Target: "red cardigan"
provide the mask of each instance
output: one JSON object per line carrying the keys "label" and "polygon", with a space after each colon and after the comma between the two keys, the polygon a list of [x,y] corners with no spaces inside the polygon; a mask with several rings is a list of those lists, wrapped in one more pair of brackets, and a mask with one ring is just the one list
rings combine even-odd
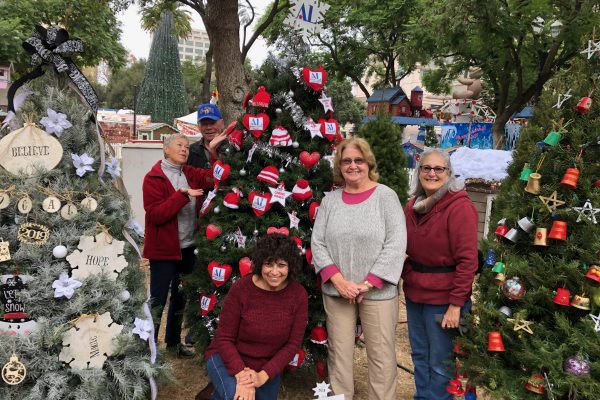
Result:
{"label": "red cardigan", "polygon": [[[435,205],[431,211],[417,219],[417,215],[413,209],[415,198],[411,199],[404,209],[406,218],[407,232],[407,251],[408,259],[403,268],[403,289],[407,298],[414,302],[429,304],[451,304],[462,307],[470,296],[474,277],[478,267],[478,240],[477,236],[478,220],[477,211],[465,191],[452,193],[448,191]],[[447,273],[424,273],[413,271],[410,258],[425,266],[447,266],[456,265],[456,271]]]}
{"label": "red cardigan", "polygon": [[[144,257],[153,260],[181,260],[181,254],[179,242],[177,214],[189,201],[189,197],[180,191],[175,191],[174,187],[161,169],[161,161],[158,161],[145,176],[142,189],[145,214],[145,224]],[[191,189],[211,189],[213,184],[211,170],[198,168],[183,164],[183,172]],[[195,205],[200,206],[201,202],[199,197]]]}
{"label": "red cardigan", "polygon": [[264,369],[270,379],[281,373],[300,348],[307,323],[308,304],[307,293],[300,283],[292,281],[281,291],[268,291],[257,287],[252,281],[252,275],[248,275],[233,284],[228,292],[219,317],[219,323],[216,335],[204,354],[205,360],[217,353],[221,356],[229,374],[233,376],[247,367],[259,372]]}

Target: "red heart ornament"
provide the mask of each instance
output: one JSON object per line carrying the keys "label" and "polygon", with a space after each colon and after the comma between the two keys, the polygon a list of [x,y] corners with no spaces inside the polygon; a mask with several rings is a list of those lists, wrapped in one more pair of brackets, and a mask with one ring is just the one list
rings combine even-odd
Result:
{"label": "red heart ornament", "polygon": [[250,201],[252,209],[256,216],[262,216],[271,208],[272,204],[270,201],[272,195],[269,193],[260,194],[256,192],[251,192],[248,196],[248,200]]}
{"label": "red heart ornament", "polygon": [[273,227],[269,227],[267,230],[267,234],[281,234],[287,236],[289,236],[289,229],[286,227],[277,228]]}
{"label": "red heart ornament", "polygon": [[226,180],[229,176],[231,168],[228,164],[224,164],[220,161],[222,160],[216,160],[218,161],[214,162],[212,170],[214,181],[218,184]]}
{"label": "red heart ornament", "polygon": [[203,294],[199,297],[199,301],[201,310],[202,317],[208,314],[216,306],[217,300],[216,296],[213,294]]}
{"label": "red heart ornament", "polygon": [[299,155],[299,159],[302,164],[306,169],[310,169],[318,163],[321,157],[321,155],[317,152],[313,152],[309,154],[308,152],[304,151],[302,151]]}
{"label": "red heart ornament", "polygon": [[252,273],[252,262],[250,258],[248,257],[244,257],[240,259],[238,264],[239,266],[240,275],[243,277],[247,275]]}
{"label": "red heart ornament", "polygon": [[306,67],[302,68],[302,76],[307,85],[311,87],[314,91],[320,91],[324,87],[327,78],[327,74],[322,65],[319,69],[312,70]]}
{"label": "red heart ornament", "polygon": [[222,229],[218,226],[213,224],[209,224],[206,228],[206,235],[207,239],[212,241],[213,240],[217,238],[222,233]]}
{"label": "red heart ornament", "polygon": [[320,206],[320,202],[311,202],[310,206],[309,207],[309,218],[312,224],[314,224],[318,211],[318,207]]}
{"label": "red heart ornament", "polygon": [[331,142],[334,140],[339,133],[339,125],[337,120],[331,118],[327,120],[323,119],[320,119],[319,122],[321,125],[321,129],[320,127],[321,132],[326,139]]}
{"label": "red heart ornament", "polygon": [[250,133],[258,139],[267,128],[270,122],[270,119],[268,115],[264,113],[260,113],[257,115],[249,114],[245,114],[243,118],[243,124]]}
{"label": "red heart ornament", "polygon": [[232,269],[230,265],[224,264],[220,264],[215,261],[211,261],[208,265],[208,271],[211,278],[215,285],[219,287],[225,284],[231,275]]}
{"label": "red heart ornament", "polygon": [[293,358],[289,363],[288,366],[288,370],[293,371],[295,370],[302,365],[305,358],[305,352],[303,349],[299,349],[296,353]]}

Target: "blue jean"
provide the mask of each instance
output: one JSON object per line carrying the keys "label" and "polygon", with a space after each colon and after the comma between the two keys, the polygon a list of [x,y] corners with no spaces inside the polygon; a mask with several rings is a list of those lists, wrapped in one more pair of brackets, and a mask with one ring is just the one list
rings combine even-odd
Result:
{"label": "blue jean", "polygon": [[[446,387],[455,374],[452,351],[453,347],[453,335],[458,333],[455,329],[442,329],[440,324],[435,321],[435,314],[445,314],[449,305],[432,305],[413,302],[406,297],[406,302],[411,353],[415,371],[415,377],[416,392],[412,400],[450,400],[454,397],[446,391]],[[469,300],[461,310],[461,316],[470,311],[471,303]]]}
{"label": "blue jean", "polygon": [[[236,390],[236,378],[228,374],[227,368],[219,354],[215,354],[207,360],[207,369],[211,380],[215,387],[215,390],[211,396],[211,400],[232,400]],[[281,382],[281,374],[269,379],[265,384],[256,390],[256,400],[277,400]]]}

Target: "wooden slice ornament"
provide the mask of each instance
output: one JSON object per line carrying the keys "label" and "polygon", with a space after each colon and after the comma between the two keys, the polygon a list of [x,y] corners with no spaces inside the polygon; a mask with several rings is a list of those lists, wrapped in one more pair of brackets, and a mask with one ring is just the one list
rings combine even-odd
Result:
{"label": "wooden slice ornament", "polygon": [[10,197],[7,192],[3,192],[1,193],[0,194],[0,210],[5,209],[10,205]]}
{"label": "wooden slice ornament", "polygon": [[9,246],[9,242],[0,237],[0,262],[8,261],[12,259],[11,258]]}
{"label": "wooden slice ornament", "polygon": [[84,198],[81,202],[81,206],[90,212],[92,212],[96,210],[98,206],[98,204],[97,200],[92,197],[88,195],[88,196]]}
{"label": "wooden slice ornament", "polygon": [[63,148],[58,140],[43,130],[39,128],[33,123],[27,121],[23,128],[13,131],[0,140],[0,165],[9,172],[18,176],[24,175],[31,176],[39,169],[46,170],[52,170],[58,165],[62,158],[63,154]]}
{"label": "wooden slice ornament", "polygon": [[23,382],[26,376],[26,369],[25,365],[21,362],[15,352],[13,352],[7,363],[3,366],[1,374],[4,382],[10,385],[17,385]]}
{"label": "wooden slice ornament", "polygon": [[60,211],[60,214],[63,219],[68,220],[72,220],[78,213],[78,211],[76,206],[73,202],[69,202],[63,206]]}
{"label": "wooden slice ornament", "polygon": [[61,208],[61,203],[59,199],[57,197],[53,196],[48,196],[43,200],[42,204],[42,208],[45,212],[52,213],[58,212]]}
{"label": "wooden slice ornament", "polygon": [[34,223],[26,223],[19,226],[17,238],[20,242],[26,244],[30,244],[40,246],[44,244],[48,241],[50,233],[49,228],[43,225]]}
{"label": "wooden slice ornament", "polygon": [[22,214],[27,214],[31,211],[33,207],[33,203],[31,199],[28,195],[25,195],[18,201],[17,206],[18,211]]}

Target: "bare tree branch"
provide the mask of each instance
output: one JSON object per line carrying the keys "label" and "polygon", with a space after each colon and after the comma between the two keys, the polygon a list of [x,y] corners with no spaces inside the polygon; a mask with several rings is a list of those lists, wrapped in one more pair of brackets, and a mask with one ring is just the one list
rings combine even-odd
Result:
{"label": "bare tree branch", "polygon": [[289,8],[289,2],[286,0],[283,1],[279,7],[280,0],[274,0],[272,6],[268,15],[266,19],[258,26],[256,28],[253,35],[250,38],[247,43],[243,44],[241,56],[242,64],[245,60],[248,52],[251,47],[258,38],[267,28],[273,21],[276,15],[283,10]]}
{"label": "bare tree branch", "polygon": [[249,0],[246,0],[246,2],[251,11],[252,15],[252,16],[248,22],[244,25],[243,30],[243,35],[242,46],[244,46],[246,42],[247,32],[247,28],[251,25],[255,18],[255,12],[253,7]]}

